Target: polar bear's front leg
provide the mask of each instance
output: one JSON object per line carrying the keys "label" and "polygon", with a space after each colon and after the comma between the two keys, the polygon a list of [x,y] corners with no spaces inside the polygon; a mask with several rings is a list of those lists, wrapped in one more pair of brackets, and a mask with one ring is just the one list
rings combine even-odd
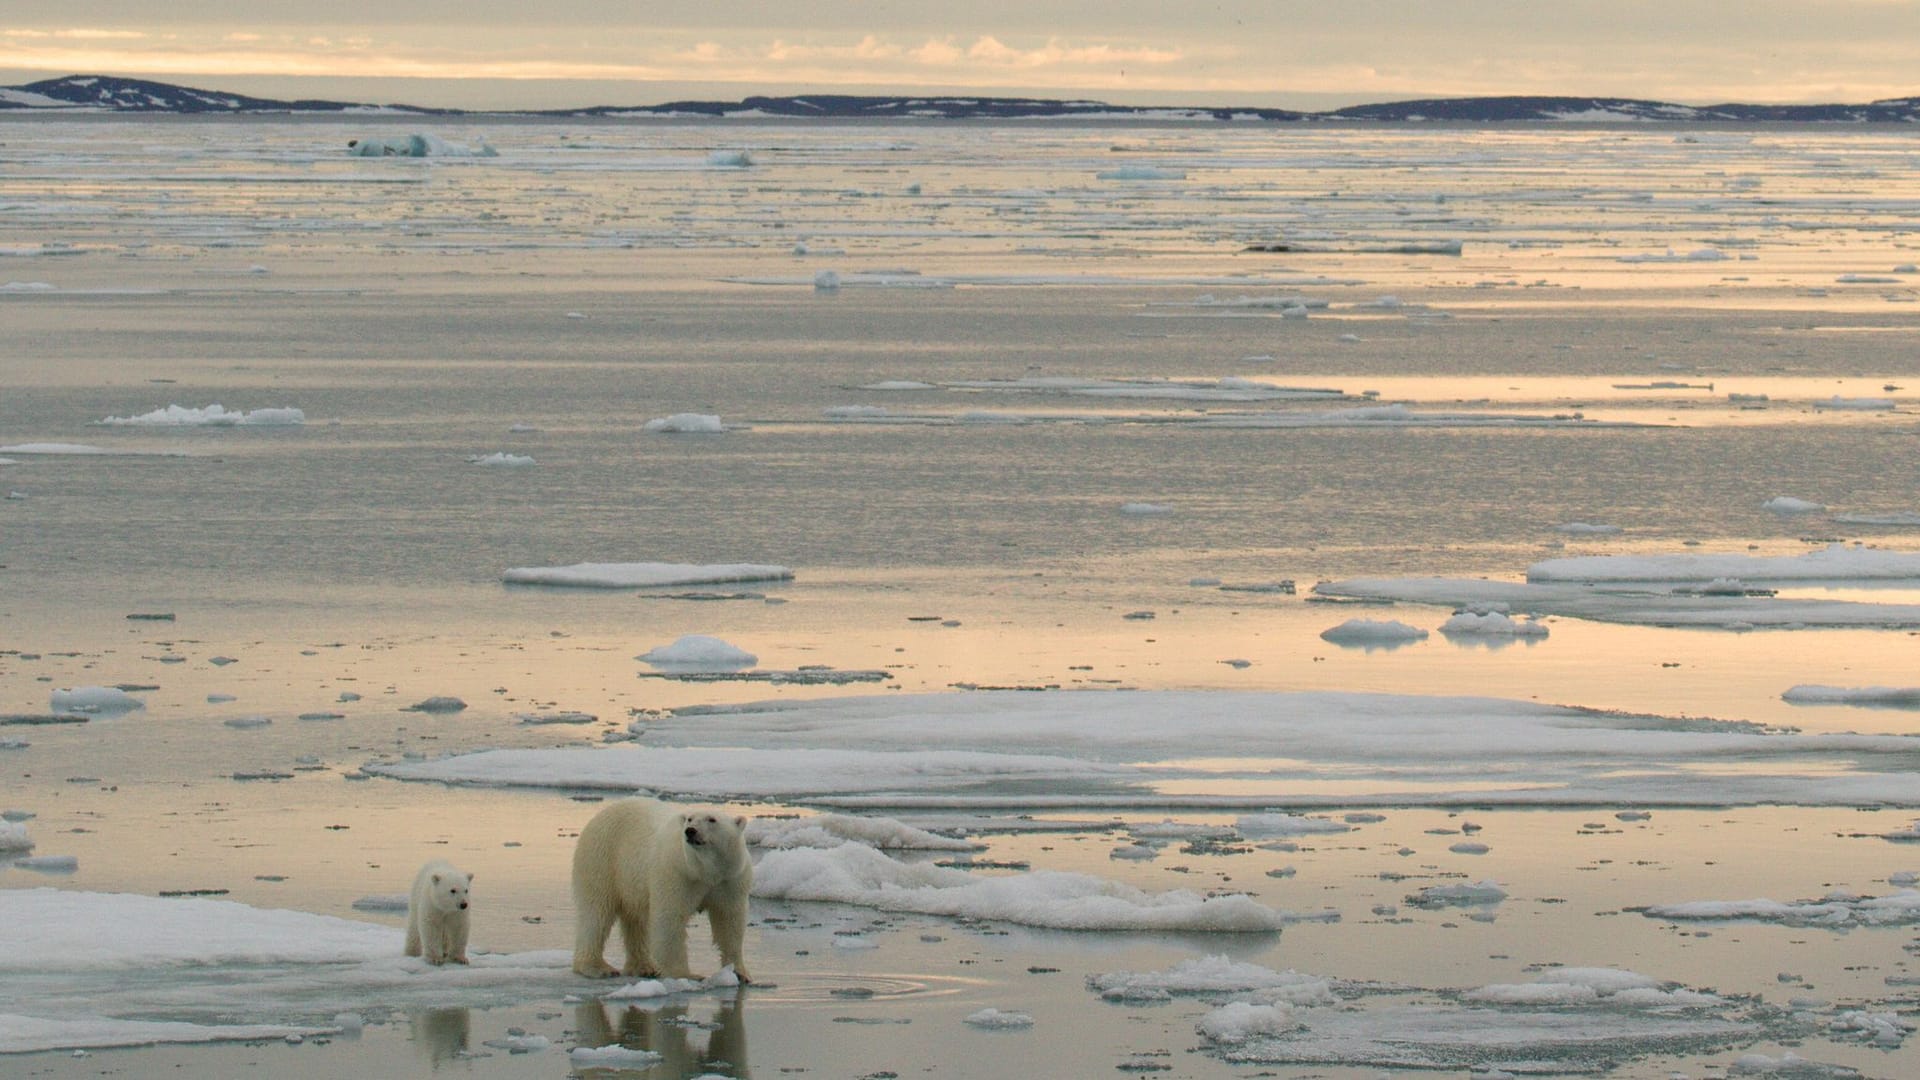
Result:
{"label": "polar bear's front leg", "polygon": [[447,932],[447,946],[446,951],[447,959],[454,963],[465,965],[470,963],[466,950],[469,936],[470,924],[463,911],[461,917],[451,920]]}
{"label": "polar bear's front leg", "polygon": [[743,961],[743,944],[749,907],[744,899],[722,898],[717,896],[709,899],[708,915],[714,943],[720,954],[722,965],[731,965],[741,982],[751,982],[752,978]]}
{"label": "polar bear's front leg", "polygon": [[420,916],[418,912],[410,911],[404,947],[404,955],[411,957],[420,957],[423,951],[420,924]]}

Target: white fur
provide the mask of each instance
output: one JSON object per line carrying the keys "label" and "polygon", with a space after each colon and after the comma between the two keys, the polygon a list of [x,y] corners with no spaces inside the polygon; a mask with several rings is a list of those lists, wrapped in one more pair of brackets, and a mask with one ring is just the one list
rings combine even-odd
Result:
{"label": "white fur", "polygon": [[410,893],[405,955],[422,956],[429,964],[440,965],[450,962],[468,964],[466,949],[469,933],[469,893],[472,876],[455,868],[443,860],[434,860],[423,865],[417,874]]}
{"label": "white fur", "polygon": [[687,922],[695,913],[706,911],[722,964],[731,966],[743,982],[751,979],[742,957],[752,866],[743,834],[745,819],[710,810],[672,805],[639,797],[612,803],[600,810],[581,832],[573,859],[573,889],[578,920],[573,970],[591,978],[616,974],[603,955],[613,924],[619,923],[626,954],[620,975],[690,978],[687,953]]}

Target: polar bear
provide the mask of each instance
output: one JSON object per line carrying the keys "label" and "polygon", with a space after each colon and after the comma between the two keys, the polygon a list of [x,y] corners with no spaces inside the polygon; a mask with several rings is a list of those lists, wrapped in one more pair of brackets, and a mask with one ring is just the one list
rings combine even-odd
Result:
{"label": "polar bear", "polygon": [[469,963],[466,951],[469,933],[469,892],[473,875],[461,871],[442,860],[433,860],[422,866],[414,880],[408,906],[408,926],[404,951],[406,956],[422,956],[430,964]]}
{"label": "polar bear", "polygon": [[[595,978],[614,975],[689,978],[686,923],[695,913],[705,910],[722,964],[731,966],[743,982],[751,981],[742,954],[753,868],[743,833],[745,818],[640,797],[613,802],[599,811],[582,830],[574,853],[572,877],[577,919],[574,971]],[[625,945],[625,962],[618,972],[604,960],[604,947],[616,920]]]}

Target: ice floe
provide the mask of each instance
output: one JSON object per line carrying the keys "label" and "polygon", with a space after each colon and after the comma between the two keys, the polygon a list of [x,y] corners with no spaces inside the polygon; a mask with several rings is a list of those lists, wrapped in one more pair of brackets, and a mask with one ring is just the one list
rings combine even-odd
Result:
{"label": "ice floe", "polygon": [[1831,893],[1823,899],[1783,902],[1765,898],[1727,901],[1697,901],[1649,906],[1643,911],[1647,917],[1677,921],[1754,921],[1835,929],[1920,923],[1920,890],[1902,889],[1885,896],[1865,896],[1843,891]]}
{"label": "ice floe", "polygon": [[1303,1026],[1292,1009],[1281,1005],[1264,1005],[1236,1000],[1204,1014],[1196,1026],[1197,1032],[1213,1044],[1241,1044],[1257,1036],[1272,1036]]}
{"label": "ice floe", "polygon": [[5,855],[29,851],[35,846],[28,829],[24,822],[0,821],[0,855]]}
{"label": "ice floe", "polygon": [[537,463],[533,456],[512,454],[504,452],[496,452],[491,454],[470,456],[466,459],[470,463],[487,467],[514,468],[532,467]]}
{"label": "ice floe", "polygon": [[1441,625],[1440,630],[1443,635],[1544,638],[1550,631],[1546,625],[1535,620],[1516,620],[1504,611],[1496,610],[1490,605],[1475,605],[1468,609],[1454,613]]}
{"label": "ice floe", "polygon": [[[646,790],[709,798],[739,795],[794,799],[843,809],[1186,806],[1264,810],[1279,806],[1572,805],[1719,806],[1752,804],[1920,806],[1920,738],[1895,735],[1805,734],[1738,722],[1606,712],[1489,698],[1377,694],[1088,690],[1039,693],[1004,691],[852,697],[689,709],[649,719],[637,742],[614,746],[487,750],[426,761],[369,762],[366,772],[408,780],[619,791]],[[1261,795],[1169,795],[1159,785],[1195,777],[1260,778]],[[1343,791],[1325,789],[1329,774],[1341,776]],[[1720,766],[1736,756],[1747,764],[1737,772]]]}
{"label": "ice floe", "polygon": [[1430,635],[1427,631],[1396,620],[1380,620],[1352,619],[1323,631],[1320,638],[1339,645],[1367,648],[1390,648],[1425,639]]}
{"label": "ice floe", "polygon": [[91,455],[107,454],[115,452],[89,445],[51,442],[17,444],[0,448],[0,452],[27,455]]}
{"label": "ice floe", "polygon": [[31,1053],[52,1050],[70,1050],[297,1038],[334,1033],[339,1028],[265,1024],[200,1024],[172,1021],[125,1020],[106,1017],[75,1017],[51,1018],[0,1012],[0,1054]]}
{"label": "ice floe", "polygon": [[682,636],[670,644],[656,647],[637,657],[641,661],[662,667],[699,669],[704,670],[726,670],[750,667],[758,662],[755,655],[716,637],[695,634]]}
{"label": "ice floe", "polygon": [[1278,971],[1218,954],[1179,961],[1167,970],[1147,972],[1119,971],[1088,976],[1087,986],[1111,1002],[1143,1002],[1167,999],[1171,996],[1240,993],[1257,993],[1263,1002],[1303,1006],[1336,1004],[1337,1000],[1331,980],[1290,970]]}
{"label": "ice floe", "polygon": [[1795,705],[1850,705],[1871,707],[1920,708],[1920,687],[1843,687],[1802,684],[1790,688],[1781,694],[1782,700]]}
{"label": "ice floe", "polygon": [[648,420],[644,426],[644,430],[655,433],[678,434],[718,434],[726,432],[726,427],[719,416],[710,414],[681,413]]}
{"label": "ice floe", "polygon": [[600,1047],[578,1047],[569,1052],[569,1061],[576,1070],[609,1070],[625,1072],[635,1072],[649,1069],[663,1060],[662,1055],[649,1050],[628,1048],[616,1044]]}
{"label": "ice floe", "polygon": [[1832,544],[1794,556],[1761,556],[1738,554],[1684,554],[1641,556],[1588,556],[1542,561],[1527,568],[1529,582],[1688,582],[1727,578],[1750,582],[1920,579],[1920,553],[1896,552],[1867,547]]}
{"label": "ice floe", "polygon": [[819,816],[783,819],[763,817],[750,820],[744,833],[750,846],[773,849],[802,847],[829,848],[852,842],[862,843],[881,850],[922,850],[973,851],[980,846],[970,841],[938,834],[890,818],[824,814]]}
{"label": "ice floe", "polygon": [[508,569],[503,574],[503,582],[513,584],[615,589],[749,581],[788,580],[794,576],[792,570],[783,566],[760,564],[687,564],[641,562],[637,563],[582,563],[558,567],[525,567]]}
{"label": "ice floe", "polygon": [[[1440,605],[1469,610],[1477,605],[1502,605],[1510,612],[1540,616],[1553,615],[1635,625],[1713,627],[1736,630],[1819,627],[1920,627],[1920,604],[1868,602],[1818,598],[1781,598],[1764,589],[1751,589],[1736,578],[1711,574],[1714,563],[1698,566],[1677,562],[1659,567],[1599,567],[1625,573],[1697,573],[1698,586],[1686,586],[1684,580],[1625,580],[1587,584],[1574,580],[1526,583],[1460,578],[1349,579],[1315,584],[1316,596]],[[1744,562],[1723,564],[1719,567],[1764,571],[1768,568]]]}
{"label": "ice floe", "polygon": [[173,404],[147,413],[123,417],[109,416],[97,422],[104,426],[143,426],[162,427],[295,426],[305,423],[305,415],[302,409],[288,407],[261,408],[249,411],[230,410],[219,404],[211,404],[202,408],[191,408]]}
{"label": "ice floe", "polygon": [[196,898],[186,899],[34,888],[0,891],[0,935],[7,946],[0,950],[0,970],[14,974],[41,971],[131,971],[178,965],[347,963],[400,955],[401,930],[296,911],[256,908],[228,901]]}
{"label": "ice floe", "polygon": [[1831,515],[1831,520],[1837,524],[1892,527],[1920,527],[1920,513],[1908,512],[1898,512],[1881,514],[1844,512]]}
{"label": "ice floe", "polygon": [[923,863],[907,864],[860,843],[831,848],[769,851],[756,866],[752,893],[766,899],[836,902],[893,911],[1002,921],[1053,929],[1102,931],[1275,932],[1287,921],[1285,915],[1240,894],[1207,896],[1183,890],[1154,893],[1084,874],[1043,871],[990,876]]}
{"label": "ice floe", "polygon": [[1034,1026],[1034,1018],[1029,1014],[1002,1010],[990,1007],[974,1012],[963,1018],[963,1022],[974,1027],[993,1030],[1023,1030]]}
{"label": "ice floe", "polygon": [[1822,504],[1787,496],[1777,496],[1766,501],[1762,508],[1778,514],[1787,515],[1823,513],[1827,508]]}
{"label": "ice floe", "polygon": [[117,687],[99,686],[82,686],[69,689],[55,689],[50,696],[50,707],[56,713],[67,713],[100,716],[112,716],[142,709],[146,706],[140,699]]}

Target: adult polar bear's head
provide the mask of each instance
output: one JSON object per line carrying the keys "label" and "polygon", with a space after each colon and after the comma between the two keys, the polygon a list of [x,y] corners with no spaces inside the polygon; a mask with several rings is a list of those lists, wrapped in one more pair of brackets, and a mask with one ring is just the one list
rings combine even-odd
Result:
{"label": "adult polar bear's head", "polygon": [[680,814],[680,828],[684,849],[690,858],[725,871],[746,858],[747,850],[744,834],[745,816],[731,816],[708,810],[695,810]]}

